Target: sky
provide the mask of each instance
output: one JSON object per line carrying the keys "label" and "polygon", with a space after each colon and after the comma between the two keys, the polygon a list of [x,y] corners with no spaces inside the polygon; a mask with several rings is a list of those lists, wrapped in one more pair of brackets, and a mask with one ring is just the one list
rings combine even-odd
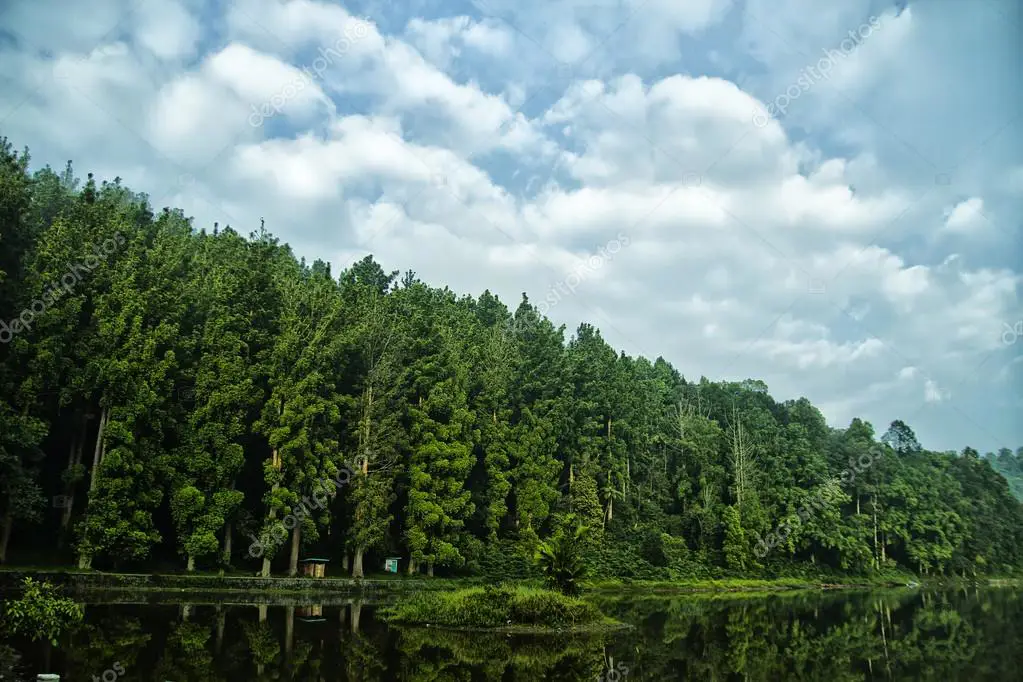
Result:
{"label": "sky", "polygon": [[1015,0],[843,0],[443,0],[332,2],[325,0],[7,0],[0,8],[0,134],[31,151],[34,167],[65,165],[148,192],[155,207],[181,207],[197,227],[229,224],[244,234],[265,225],[308,260],[327,259],[337,272],[369,253],[388,270],[414,270],[424,282],[476,296],[489,288],[514,310],[524,294],[570,336],[582,321],[596,325],[611,345],[632,355],[663,356],[691,380],[763,380],[776,400],[808,397],[837,428],[858,417],[871,421],[879,437],[894,418],[907,421],[927,448],[986,451],[1023,446],[1023,212],[1023,15]]}

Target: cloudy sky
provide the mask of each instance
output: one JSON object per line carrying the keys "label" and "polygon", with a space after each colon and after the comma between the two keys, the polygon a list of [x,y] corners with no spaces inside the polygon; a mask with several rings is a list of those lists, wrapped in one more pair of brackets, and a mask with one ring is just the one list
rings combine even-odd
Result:
{"label": "cloudy sky", "polygon": [[558,324],[594,323],[615,347],[653,358],[661,354],[691,379],[763,379],[776,399],[809,397],[836,427],[863,416],[881,433],[893,418],[907,420],[928,448],[1023,446],[1023,224],[1023,88],[1020,3],[1010,0],[847,0],[416,0],[412,2],[300,0],[7,0],[0,9],[0,133],[31,150],[36,167],[74,159],[79,175],[120,176],[134,189],[148,192],[156,206],[181,206],[201,227],[229,223],[244,233],[265,224],[307,258],[326,258],[339,269],[370,252],[388,269],[414,269],[426,282],[477,295],[488,287],[514,308],[524,291]]}

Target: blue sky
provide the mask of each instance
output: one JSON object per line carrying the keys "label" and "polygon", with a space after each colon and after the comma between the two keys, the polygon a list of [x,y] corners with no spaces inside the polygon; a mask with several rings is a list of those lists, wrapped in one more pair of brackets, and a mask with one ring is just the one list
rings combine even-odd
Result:
{"label": "blue sky", "polygon": [[691,378],[763,379],[778,400],[806,395],[836,427],[860,415],[882,432],[893,418],[905,419],[931,449],[992,448],[1023,446],[1023,335],[1021,216],[1023,197],[1023,105],[1020,4],[1011,0],[960,1],[648,0],[415,2],[278,0],[95,0],[89,3],[13,0],[0,11],[0,133],[31,149],[36,165],[74,160],[81,175],[120,176],[159,205],[180,206],[201,226],[229,223],[245,232],[265,222],[302,255],[343,267],[370,252],[388,269],[412,269],[430,283],[476,294],[489,287],[513,307],[525,291],[552,320],[574,329],[582,320],[596,324],[612,344],[632,354],[663,355]]}

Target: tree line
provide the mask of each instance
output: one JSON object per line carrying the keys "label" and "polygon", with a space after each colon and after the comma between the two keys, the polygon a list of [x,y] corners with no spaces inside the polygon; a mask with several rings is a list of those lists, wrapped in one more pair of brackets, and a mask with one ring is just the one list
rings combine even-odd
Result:
{"label": "tree line", "polygon": [[[574,519],[588,526],[585,554],[598,575],[655,578],[791,575],[804,571],[868,572],[1009,573],[1023,566],[1023,511],[1005,476],[1023,471],[1023,449],[989,454],[926,451],[906,424],[895,419],[882,435],[860,418],[838,430],[806,399],[775,401],[762,381],[721,382],[687,379],[666,360],[627,356],[608,345],[594,326],[584,323],[571,335],[538,313],[525,294],[513,309],[487,290],[475,297],[426,284],[412,272],[387,271],[370,256],[335,274],[327,262],[299,259],[262,225],[246,237],[229,226],[198,230],[179,209],[153,210],[147,197],[115,181],[78,180],[72,168],[29,170],[29,155],[1,140],[0,160],[0,558],[75,560],[79,567],[152,568],[171,563],[193,569],[297,570],[301,555],[328,556],[356,577],[388,556],[402,557],[403,571],[527,575],[536,546]],[[834,478],[866,456],[871,464],[835,487]],[[794,515],[800,520],[780,536],[776,526]],[[756,551],[773,532],[770,554]],[[830,484],[826,504],[813,496]]]}

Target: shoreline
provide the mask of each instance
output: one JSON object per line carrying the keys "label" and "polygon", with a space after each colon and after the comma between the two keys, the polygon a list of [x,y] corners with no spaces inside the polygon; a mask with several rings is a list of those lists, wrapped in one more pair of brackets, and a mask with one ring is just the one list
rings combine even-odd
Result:
{"label": "shoreline", "polygon": [[[321,593],[340,596],[344,595],[385,594],[452,590],[491,583],[486,577],[445,578],[408,577],[320,578],[276,576],[266,577],[239,575],[111,573],[70,569],[26,569],[4,566],[0,571],[0,591],[18,590],[24,577],[43,579],[76,592],[127,592],[278,595]],[[582,584],[585,593],[597,594],[642,592],[656,594],[768,593],[811,590],[818,591],[938,587],[1022,587],[1023,579],[998,577],[968,579],[956,578],[908,580],[909,576],[898,579],[850,579],[837,582],[788,578],[764,579],[730,579],[677,581],[593,580]],[[539,581],[518,581],[522,585],[539,584]]]}

